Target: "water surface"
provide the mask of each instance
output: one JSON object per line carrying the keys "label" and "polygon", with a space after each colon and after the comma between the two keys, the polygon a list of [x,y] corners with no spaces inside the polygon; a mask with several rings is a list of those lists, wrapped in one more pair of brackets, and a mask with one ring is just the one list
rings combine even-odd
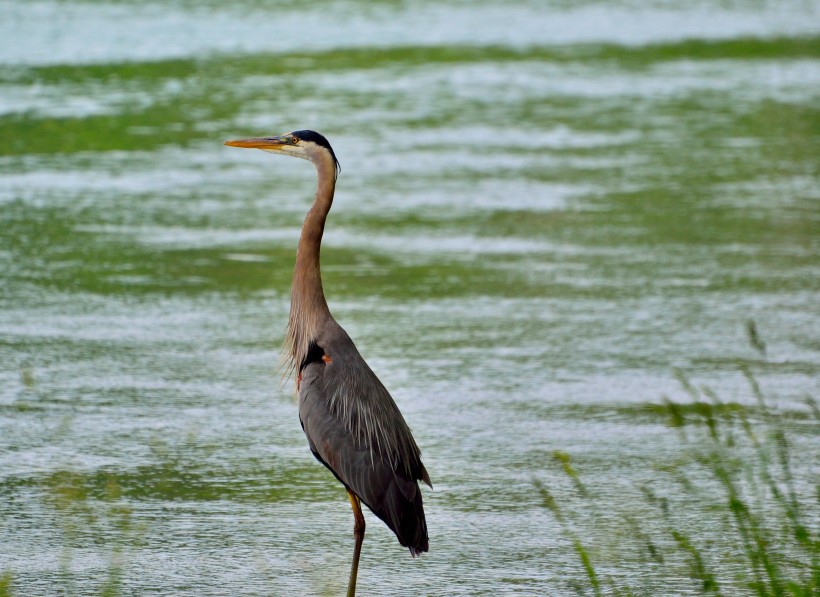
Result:
{"label": "water surface", "polygon": [[[339,595],[347,582],[352,522],[344,491],[307,450],[289,383],[282,385],[277,368],[297,233],[313,192],[315,174],[307,163],[223,147],[223,139],[313,127],[329,136],[343,168],[325,238],[323,270],[330,307],[394,396],[420,443],[436,491],[425,491],[432,552],[414,562],[376,518],[370,516],[358,586],[363,594],[492,595],[570,595],[589,585],[581,561],[533,483],[542,482],[574,514],[601,574],[642,594],[697,591],[682,560],[655,574],[619,519],[650,517],[640,486],[676,497],[677,488],[659,471],[682,456],[680,436],[647,404],[690,399],[672,369],[754,414],[754,398],[740,368],[749,367],[789,427],[796,484],[810,502],[819,465],[817,434],[803,401],[816,393],[820,369],[819,242],[820,21],[816,2],[709,3],[476,3],[326,2],[305,9],[265,3],[111,2],[0,2],[0,363],[0,572],[11,573],[13,594]],[[596,499],[582,501],[552,453],[570,453]],[[746,322],[754,320],[767,346],[764,357],[746,341]],[[707,523],[692,515],[692,535],[712,542]],[[719,542],[712,551],[717,566],[733,566]]]}

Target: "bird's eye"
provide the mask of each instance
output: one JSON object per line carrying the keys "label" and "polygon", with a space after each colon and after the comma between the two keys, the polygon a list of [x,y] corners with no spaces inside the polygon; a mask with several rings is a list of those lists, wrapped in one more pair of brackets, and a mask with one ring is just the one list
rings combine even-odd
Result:
{"label": "bird's eye", "polygon": [[292,144],[297,144],[299,141],[299,139],[295,137],[291,137],[290,141],[291,141]]}

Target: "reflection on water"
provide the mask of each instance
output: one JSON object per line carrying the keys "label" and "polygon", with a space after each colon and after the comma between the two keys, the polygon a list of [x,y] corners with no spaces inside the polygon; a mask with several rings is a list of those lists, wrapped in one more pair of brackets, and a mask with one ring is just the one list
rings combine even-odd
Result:
{"label": "reflection on water", "polygon": [[[473,5],[328,3],[312,8],[274,8],[249,0],[231,7],[120,2],[0,3],[7,34],[0,37],[0,269],[0,521],[0,580],[8,570],[13,594],[338,594],[346,584],[352,520],[342,490],[307,451],[289,384],[279,384],[278,352],[286,316],[295,243],[315,183],[310,166],[256,152],[231,152],[220,143],[230,137],[313,127],[327,134],[344,165],[322,255],[330,307],[398,401],[422,448],[436,489],[426,493],[432,552],[414,562],[374,517],[364,547],[359,589],[366,594],[574,594],[591,584],[567,529],[545,503],[541,482],[576,525],[602,579],[648,594],[699,590],[676,546],[657,544],[667,563],[661,567],[624,521],[658,519],[643,487],[672,498],[682,493],[668,470],[685,459],[687,446],[659,406],[663,398],[692,400],[673,367],[744,415],[762,437],[764,420],[742,368],[751,369],[788,431],[796,490],[809,497],[819,450],[805,398],[816,394],[820,346],[817,342],[818,234],[817,92],[820,75],[816,6],[802,2],[647,7],[628,3]],[[743,590],[739,567],[695,501],[685,527],[730,589]],[[589,494],[580,493],[555,452],[570,454]],[[746,321],[755,320],[767,347],[763,355],[746,341]]]}

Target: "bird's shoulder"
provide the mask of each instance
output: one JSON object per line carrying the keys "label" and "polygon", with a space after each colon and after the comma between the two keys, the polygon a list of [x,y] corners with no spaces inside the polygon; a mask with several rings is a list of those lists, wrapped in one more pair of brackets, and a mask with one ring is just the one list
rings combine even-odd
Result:
{"label": "bird's shoulder", "polygon": [[392,401],[386,389],[359,352],[354,342],[343,328],[336,321],[331,319],[319,332],[309,348],[306,362],[320,362],[325,366],[324,371],[327,387],[333,384],[345,387],[349,390],[359,392],[359,400],[366,398],[370,394],[378,395],[384,394]]}

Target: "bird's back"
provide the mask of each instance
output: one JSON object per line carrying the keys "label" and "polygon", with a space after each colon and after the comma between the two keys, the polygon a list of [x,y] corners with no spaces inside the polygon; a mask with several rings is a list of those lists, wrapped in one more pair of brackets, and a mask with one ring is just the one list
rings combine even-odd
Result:
{"label": "bird's back", "polygon": [[347,487],[393,530],[402,545],[408,547],[413,555],[428,550],[428,536],[419,481],[430,482],[411,432],[393,399],[366,363],[347,334],[334,320],[330,319],[311,344],[307,356],[299,366],[299,410],[301,423],[313,453]]}

